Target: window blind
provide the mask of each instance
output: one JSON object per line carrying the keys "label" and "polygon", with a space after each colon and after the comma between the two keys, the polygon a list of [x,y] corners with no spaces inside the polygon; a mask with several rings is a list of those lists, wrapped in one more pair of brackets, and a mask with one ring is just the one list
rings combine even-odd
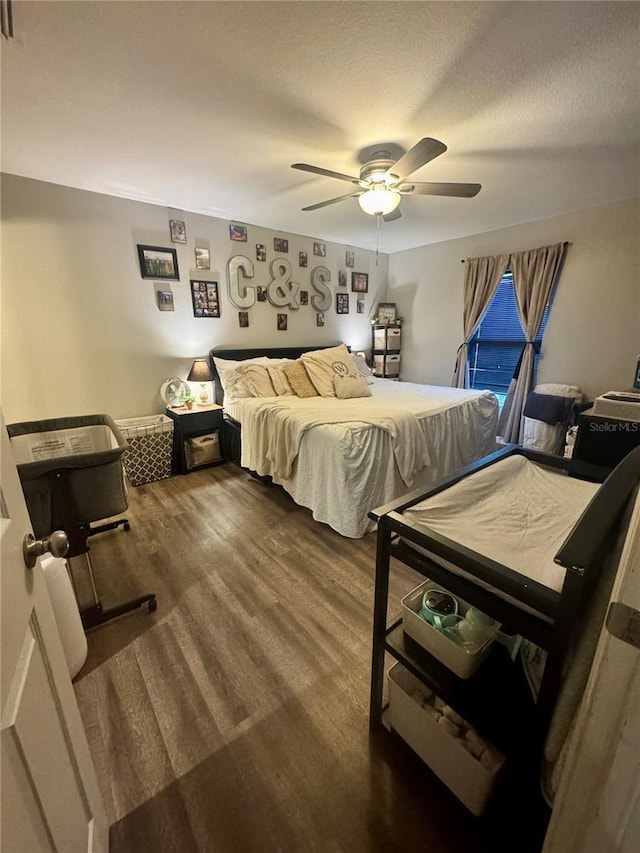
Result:
{"label": "window blind", "polygon": [[[469,344],[469,365],[471,389],[489,389],[501,395],[506,394],[526,338],[519,317],[515,295],[512,272],[507,270],[485,315]],[[534,362],[534,383],[540,346],[546,325],[549,307],[547,303],[540,330],[536,339]]]}

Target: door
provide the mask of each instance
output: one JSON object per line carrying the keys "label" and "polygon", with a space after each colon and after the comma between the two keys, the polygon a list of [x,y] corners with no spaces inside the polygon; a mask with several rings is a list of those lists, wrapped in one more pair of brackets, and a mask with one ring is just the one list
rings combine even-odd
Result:
{"label": "door", "polygon": [[3,418],[0,411],[0,451],[1,469],[0,492],[0,638],[2,653],[0,672],[0,716],[1,798],[0,849],[9,853],[85,853],[105,853],[108,849],[108,825],[73,689],[39,561],[32,570],[27,568],[22,555],[23,537],[32,530]]}
{"label": "door", "polygon": [[602,631],[582,704],[577,719],[544,847],[544,853],[630,853],[640,849],[640,647],[640,497],[636,502],[613,590],[606,625]]}

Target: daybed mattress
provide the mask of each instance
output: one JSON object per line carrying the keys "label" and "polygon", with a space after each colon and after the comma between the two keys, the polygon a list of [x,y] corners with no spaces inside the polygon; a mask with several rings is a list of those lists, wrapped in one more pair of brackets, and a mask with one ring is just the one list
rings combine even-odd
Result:
{"label": "daybed mattress", "polygon": [[[247,398],[239,400],[225,400],[225,411],[243,424],[242,465],[263,476],[272,476],[274,481],[283,486],[298,504],[310,508],[315,519],[327,523],[342,535],[357,539],[376,527],[366,516],[369,511],[414,488],[423,487],[494,450],[497,418],[497,399],[491,393],[374,379],[371,398],[362,398],[363,409],[380,404],[411,413],[418,419],[424,440],[424,446],[419,465],[408,482],[399,474],[390,434],[368,423],[356,422],[323,424],[312,427],[304,435],[290,477],[278,476],[266,460],[255,454],[247,438],[259,412],[276,401],[279,407],[289,398]],[[272,429],[278,429],[274,418]]]}
{"label": "daybed mattress", "polygon": [[[599,488],[599,484],[568,477],[564,472],[536,464],[520,455],[513,455],[499,461],[406,510],[403,515],[419,526],[446,537],[491,559],[560,594],[564,581],[565,569],[554,563],[554,557]],[[405,542],[445,567],[465,576],[470,576],[450,562],[404,538]]]}

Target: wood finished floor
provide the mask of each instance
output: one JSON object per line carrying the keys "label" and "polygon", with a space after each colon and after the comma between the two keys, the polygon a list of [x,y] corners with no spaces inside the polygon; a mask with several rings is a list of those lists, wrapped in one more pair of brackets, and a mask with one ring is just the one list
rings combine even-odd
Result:
{"label": "wood finished floor", "polygon": [[[74,684],[111,826],[111,853],[290,851],[417,851],[478,853],[500,847],[484,825],[471,817],[396,736],[384,732],[372,739],[367,732],[375,536],[348,541],[317,522],[279,489],[266,486],[233,465],[222,465],[129,490],[131,531],[116,530],[93,538],[90,551],[104,607],[150,591],[158,593],[158,612],[139,611],[90,632],[88,661]],[[417,583],[415,578],[397,577],[394,601]]]}

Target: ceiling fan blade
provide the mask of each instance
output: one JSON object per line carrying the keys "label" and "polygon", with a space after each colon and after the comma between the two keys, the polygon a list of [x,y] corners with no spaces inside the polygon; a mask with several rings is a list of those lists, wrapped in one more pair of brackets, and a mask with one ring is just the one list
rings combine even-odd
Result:
{"label": "ceiling fan blade", "polygon": [[349,198],[357,197],[361,195],[363,191],[357,191],[352,193],[351,193],[334,198],[302,208],[303,211],[310,211],[322,208],[329,205],[336,203]]}
{"label": "ceiling fan blade", "polygon": [[387,170],[387,174],[397,176],[398,181],[402,181],[409,175],[447,150],[447,146],[438,140],[431,138],[423,138],[404,154],[392,167]]}
{"label": "ceiling fan blade", "polygon": [[479,192],[481,188],[481,184],[473,183],[431,183],[413,183],[413,189],[408,191],[402,190],[403,194],[406,192],[417,195],[429,195],[470,198],[476,196]]}
{"label": "ceiling fan blade", "polygon": [[361,179],[341,173],[302,163],[292,164],[291,168],[338,179],[352,183],[359,184]]}
{"label": "ceiling fan blade", "polygon": [[383,220],[386,222],[394,221],[402,217],[402,214],[399,208],[396,208],[395,210],[388,214],[383,215]]}

